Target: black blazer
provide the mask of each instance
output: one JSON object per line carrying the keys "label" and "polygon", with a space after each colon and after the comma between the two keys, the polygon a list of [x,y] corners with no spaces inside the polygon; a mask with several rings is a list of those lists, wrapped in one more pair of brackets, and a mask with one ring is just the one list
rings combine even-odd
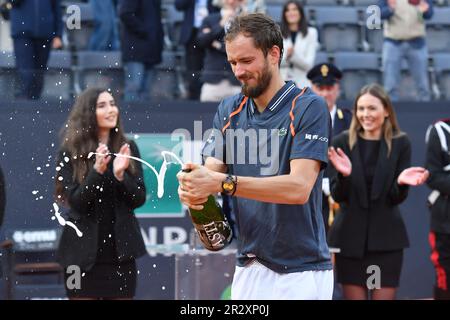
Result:
{"label": "black blazer", "polygon": [[6,187],[4,178],[3,173],[1,167],[0,168],[0,226],[2,225],[5,211],[6,203]]}
{"label": "black blazer", "polygon": [[[123,181],[119,182],[112,173],[112,165],[113,159],[111,159],[109,169],[102,175],[91,169],[86,178],[81,184],[74,182],[72,175],[73,169],[70,161],[64,161],[65,156],[71,158],[66,152],[64,156],[64,150],[60,150],[58,165],[62,162],[64,165],[59,172],[66,189],[65,193],[70,207],[69,214],[69,221],[73,222],[83,233],[83,237],[78,237],[72,228],[65,226],[61,238],[57,255],[58,259],[62,266],[77,265],[84,270],[88,270],[95,264],[98,246],[99,212],[106,201],[98,202],[100,198],[113,202],[115,221],[114,227],[117,257],[119,261],[124,261],[137,258],[145,254],[146,250],[137,220],[132,209],[142,206],[146,199],[146,191],[143,178],[143,172],[140,163],[136,162],[136,175],[125,172]],[[98,187],[111,182],[113,186],[113,194],[103,194]],[[130,140],[131,155],[140,157],[138,149],[134,142]]]}
{"label": "black blazer", "polygon": [[392,148],[389,158],[387,146],[383,138],[381,142],[371,194],[367,194],[364,171],[358,142],[350,152],[348,140],[348,131],[345,131],[334,139],[332,144],[335,148],[340,147],[350,159],[352,163],[352,174],[348,177],[344,177],[333,168],[331,172],[331,195],[340,205],[340,211],[336,216],[328,235],[329,246],[340,248],[343,256],[359,258],[363,256],[366,251],[382,251],[399,250],[409,246],[409,242],[406,229],[399,210],[398,205],[406,199],[409,186],[399,186],[396,181],[400,173],[410,166],[411,148],[408,137],[404,134],[392,140]]}

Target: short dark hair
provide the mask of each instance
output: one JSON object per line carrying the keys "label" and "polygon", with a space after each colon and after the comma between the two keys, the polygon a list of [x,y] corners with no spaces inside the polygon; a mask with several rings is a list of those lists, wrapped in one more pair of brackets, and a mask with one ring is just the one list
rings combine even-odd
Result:
{"label": "short dark hair", "polygon": [[267,15],[259,13],[255,13],[251,14],[244,14],[238,16],[232,20],[226,30],[225,41],[233,41],[240,33],[247,37],[251,37],[254,41],[255,47],[261,49],[264,55],[267,56],[268,52],[274,46],[278,46],[280,49],[280,57],[279,64],[280,66],[283,54],[283,37],[279,25]]}

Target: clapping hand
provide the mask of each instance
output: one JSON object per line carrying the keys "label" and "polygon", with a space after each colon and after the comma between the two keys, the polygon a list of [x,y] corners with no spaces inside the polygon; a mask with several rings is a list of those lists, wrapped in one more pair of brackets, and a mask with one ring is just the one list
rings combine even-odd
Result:
{"label": "clapping hand", "polygon": [[97,149],[96,150],[96,154],[95,159],[94,168],[98,173],[103,175],[104,173],[107,169],[108,164],[111,159],[107,145],[100,143]]}
{"label": "clapping hand", "polygon": [[343,150],[339,148],[335,149],[334,147],[330,147],[328,151],[328,157],[331,162],[337,171],[341,173],[342,175],[346,177],[350,175],[352,171],[352,165],[351,161],[348,157],[343,151]]}
{"label": "clapping hand", "polygon": [[[122,181],[123,181],[124,177],[124,173],[127,169],[129,167],[130,159],[127,157],[116,156],[113,162],[113,173],[117,180]],[[122,145],[118,153],[120,155],[131,156],[130,145],[126,143],[126,144]]]}
{"label": "clapping hand", "polygon": [[417,186],[422,184],[425,183],[429,176],[429,171],[421,167],[411,167],[402,171],[398,178],[397,179],[397,183],[400,185],[404,185]]}

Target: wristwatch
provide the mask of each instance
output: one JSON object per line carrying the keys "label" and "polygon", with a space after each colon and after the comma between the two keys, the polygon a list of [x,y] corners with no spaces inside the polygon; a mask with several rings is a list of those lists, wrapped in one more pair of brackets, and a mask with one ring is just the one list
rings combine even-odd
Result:
{"label": "wristwatch", "polygon": [[237,178],[236,176],[228,175],[222,182],[222,192],[227,195],[233,196],[236,191],[237,187]]}

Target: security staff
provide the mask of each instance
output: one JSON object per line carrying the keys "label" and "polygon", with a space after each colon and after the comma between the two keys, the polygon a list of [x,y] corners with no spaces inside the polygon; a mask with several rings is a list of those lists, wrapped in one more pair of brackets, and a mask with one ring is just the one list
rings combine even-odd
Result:
{"label": "security staff", "polygon": [[[307,77],[312,82],[312,89],[316,94],[321,96],[326,100],[332,121],[332,136],[336,136],[343,131],[348,129],[352,118],[352,114],[350,110],[337,107],[336,102],[340,94],[340,84],[339,82],[342,78],[342,72],[334,65],[330,63],[322,63],[315,66],[308,72]],[[322,201],[323,214],[326,230],[327,232],[333,218],[333,215],[330,216],[330,205],[333,206],[334,202],[330,196],[330,192],[328,174],[328,170],[325,170],[323,181],[323,203]]]}

